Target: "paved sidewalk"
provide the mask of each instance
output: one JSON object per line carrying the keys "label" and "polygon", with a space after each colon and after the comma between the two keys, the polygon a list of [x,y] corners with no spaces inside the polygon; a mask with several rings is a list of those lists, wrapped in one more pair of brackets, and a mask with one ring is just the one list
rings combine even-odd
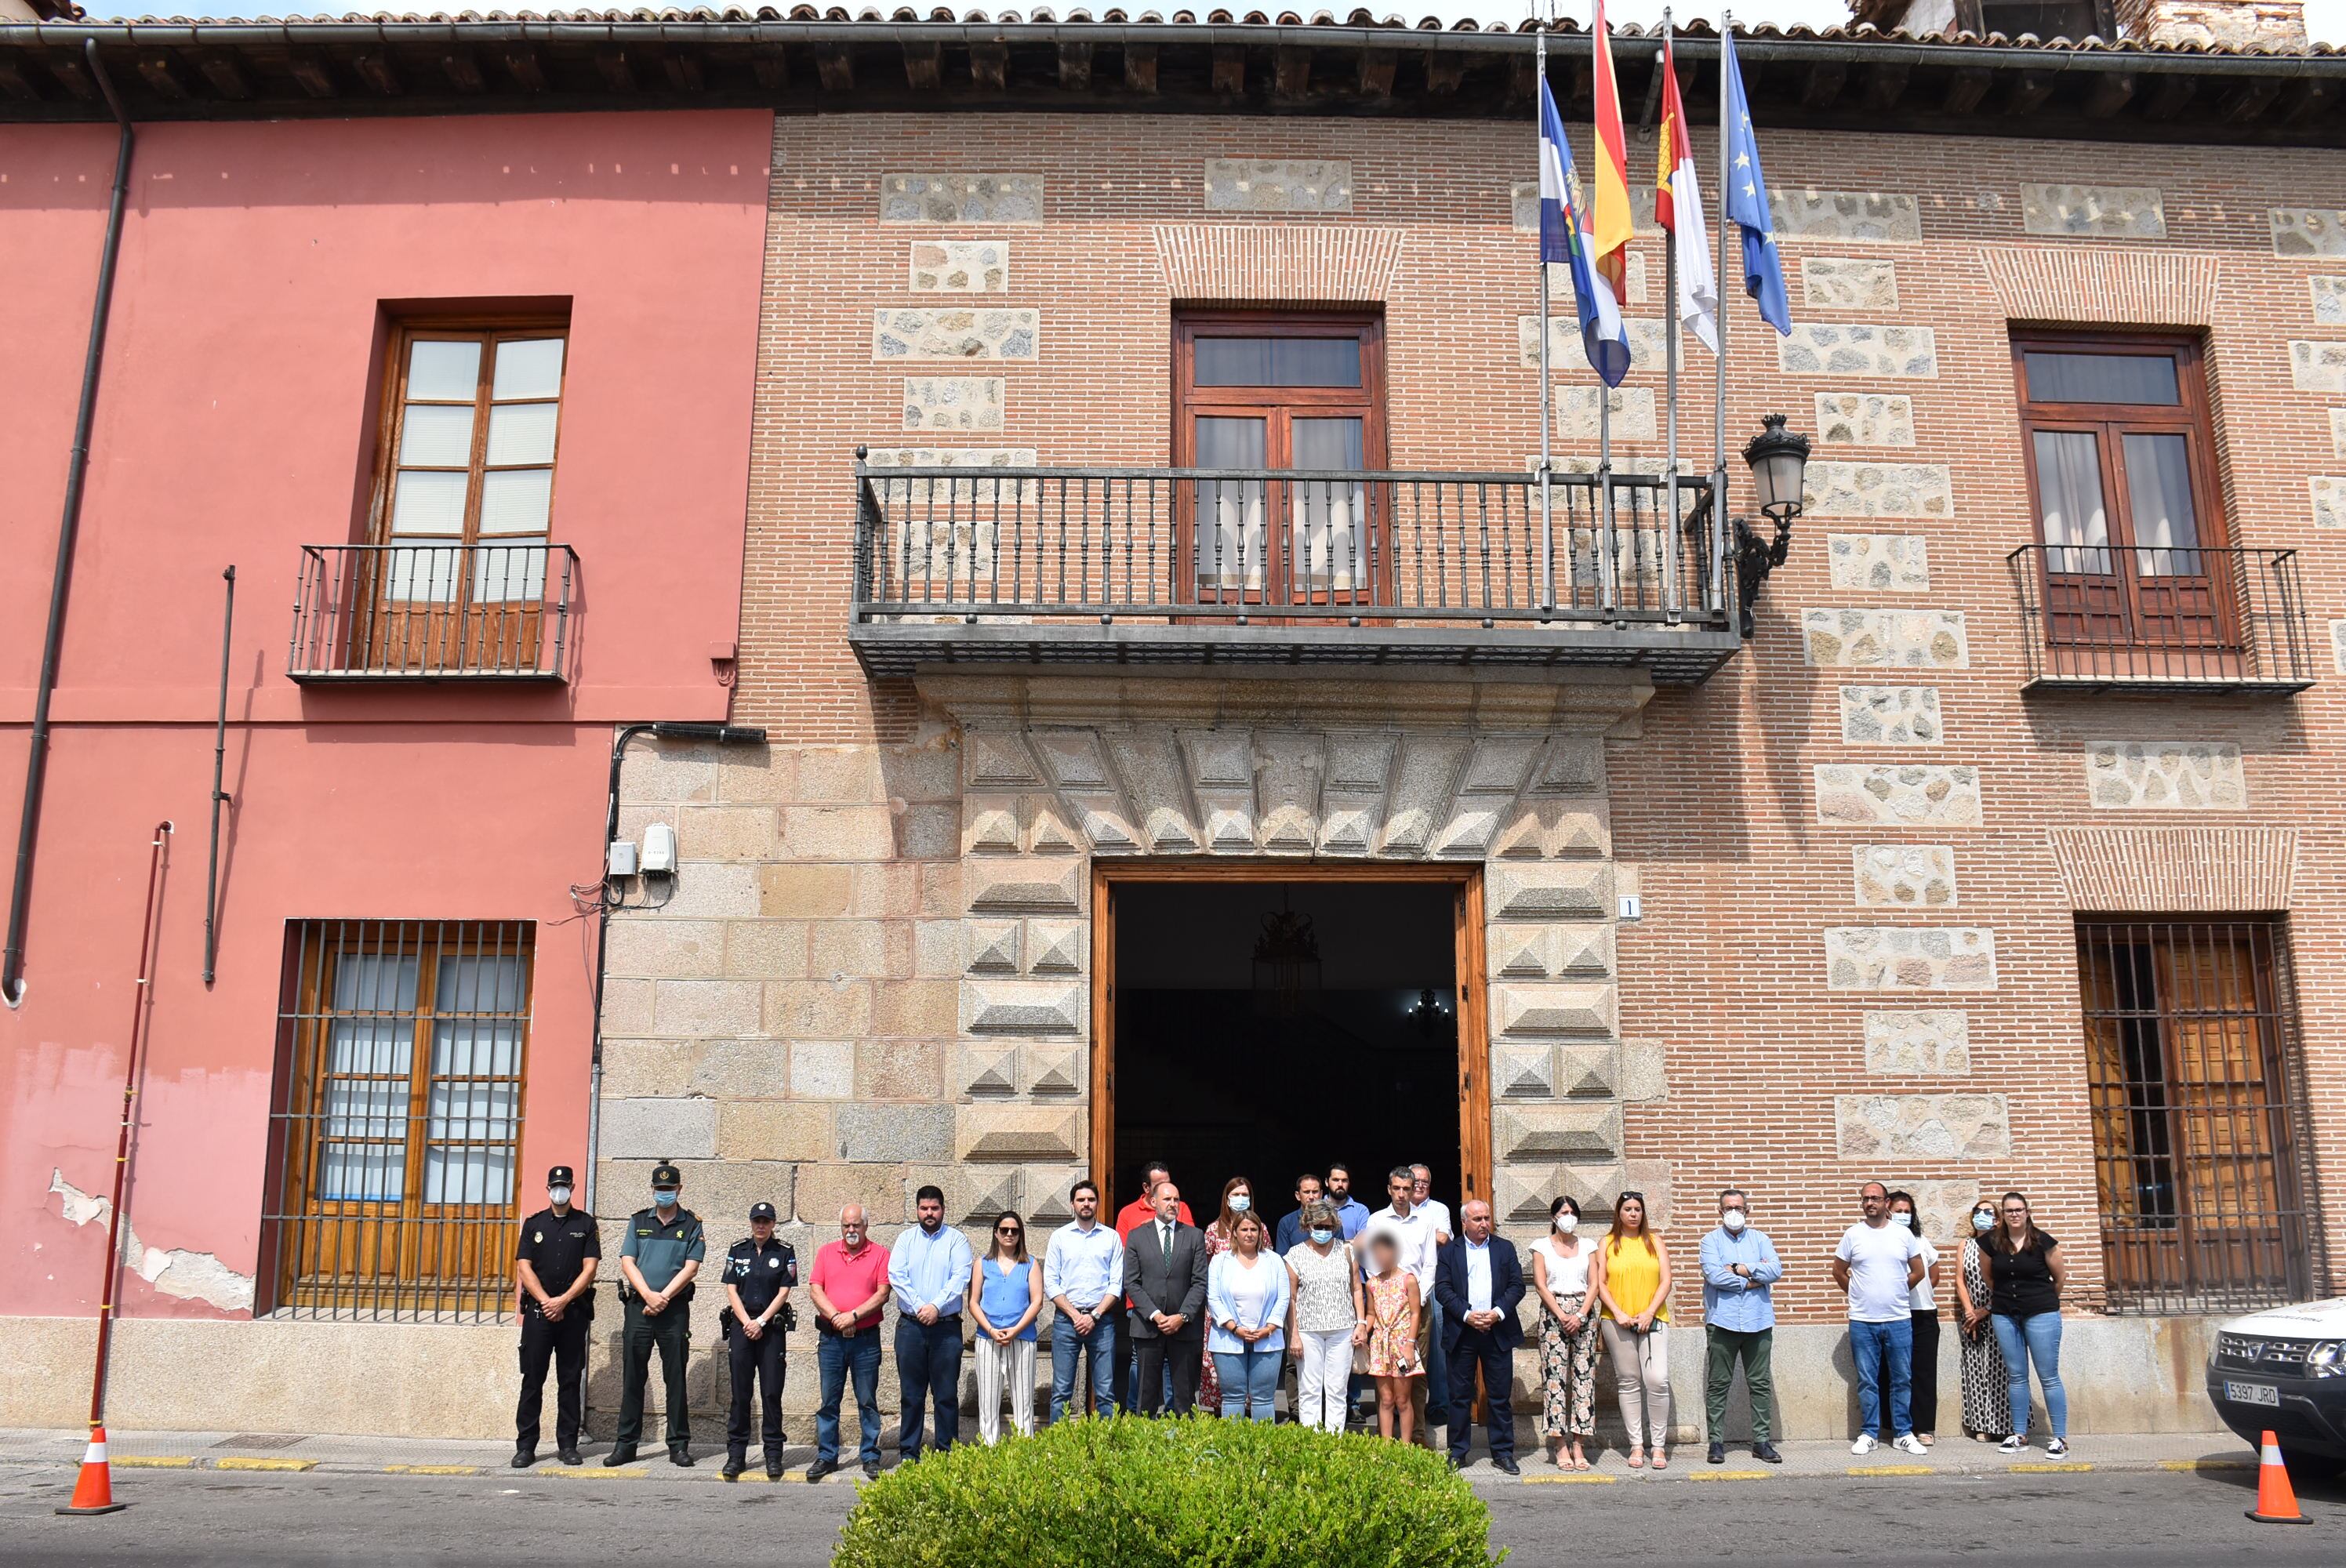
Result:
{"label": "paved sidewalk", "polygon": [[[1557,1471],[1535,1448],[1521,1451],[1522,1477],[1511,1480],[1492,1467],[1478,1442],[1466,1473],[1479,1486],[1505,1487],[1710,1482],[1762,1482],[1774,1479],[1847,1475],[1869,1478],[2254,1469],[2256,1453],[2230,1432],[2084,1436],[2073,1438],[2070,1454],[2056,1461],[2037,1447],[2006,1458],[1994,1445],[1945,1438],[1923,1459],[1884,1446],[1858,1458],[1842,1441],[1780,1443],[1785,1464],[1760,1465],[1741,1445],[1730,1445],[1726,1464],[1709,1465],[1699,1442],[1672,1451],[1668,1471],[1629,1470],[1622,1450],[1606,1451],[1586,1474]],[[396,1439],[330,1435],[128,1431],[109,1430],[109,1456],[115,1468],[453,1476],[525,1477],[555,1483],[661,1480],[720,1484],[723,1442],[695,1441],[696,1467],[682,1470],[668,1464],[663,1446],[646,1446],[631,1465],[608,1471],[599,1463],[608,1442],[585,1444],[586,1464],[574,1469],[557,1464],[549,1447],[527,1472],[511,1470],[509,1441]],[[87,1434],[78,1430],[0,1429],[0,1466],[73,1467],[79,1463]],[[793,1442],[788,1446],[785,1482],[796,1482],[814,1457],[811,1443]],[[767,1483],[754,1445],[743,1482]],[[846,1486],[862,1479],[852,1462],[830,1481]],[[883,1463],[893,1466],[893,1450],[883,1450]]]}

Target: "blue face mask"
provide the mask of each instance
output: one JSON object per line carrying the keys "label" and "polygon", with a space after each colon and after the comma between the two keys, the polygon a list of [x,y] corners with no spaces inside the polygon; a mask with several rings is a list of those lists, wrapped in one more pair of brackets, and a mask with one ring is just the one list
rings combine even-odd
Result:
{"label": "blue face mask", "polygon": [[672,1189],[654,1189],[652,1196],[653,1207],[663,1209],[674,1207],[678,1201],[678,1192]]}
{"label": "blue face mask", "polygon": [[1311,1238],[1315,1244],[1324,1246],[1329,1244],[1333,1240],[1334,1233],[1331,1229],[1315,1228],[1311,1233]]}
{"label": "blue face mask", "polygon": [[1987,1212],[1983,1211],[1973,1214],[1972,1222],[1975,1231],[1984,1233],[1993,1228],[1994,1223],[1994,1217]]}
{"label": "blue face mask", "polygon": [[1248,1212],[1250,1208],[1250,1196],[1243,1193],[1231,1195],[1229,1201],[1229,1207],[1233,1213],[1241,1214]]}

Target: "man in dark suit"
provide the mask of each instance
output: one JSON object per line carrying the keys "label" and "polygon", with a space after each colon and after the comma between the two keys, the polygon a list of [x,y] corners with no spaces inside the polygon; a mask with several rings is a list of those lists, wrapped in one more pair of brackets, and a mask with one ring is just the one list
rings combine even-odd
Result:
{"label": "man in dark suit", "polygon": [[1510,1242],[1493,1234],[1493,1216],[1488,1203],[1472,1199],[1462,1207],[1462,1232],[1439,1250],[1434,1292],[1443,1308],[1442,1331],[1447,1358],[1450,1458],[1454,1467],[1464,1464],[1469,1446],[1475,1372],[1481,1368],[1486,1394],[1486,1423],[1493,1463],[1504,1474],[1520,1473],[1514,1454],[1514,1423],[1512,1412],[1513,1352],[1524,1341],[1517,1308],[1526,1288],[1515,1249]]}
{"label": "man in dark suit", "polygon": [[1170,1370],[1172,1413],[1178,1417],[1190,1412],[1201,1372],[1208,1263],[1202,1231],[1180,1219],[1181,1198],[1178,1188],[1168,1180],[1160,1182],[1152,1196],[1157,1217],[1133,1229],[1126,1242],[1124,1284],[1132,1304],[1127,1328],[1136,1344],[1140,1414],[1154,1416],[1160,1411],[1166,1369]]}

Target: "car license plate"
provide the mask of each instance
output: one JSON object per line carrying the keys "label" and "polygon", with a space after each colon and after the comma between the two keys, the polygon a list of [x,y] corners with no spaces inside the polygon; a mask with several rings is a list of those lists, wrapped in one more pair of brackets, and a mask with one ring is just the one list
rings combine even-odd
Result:
{"label": "car license plate", "polygon": [[2278,1408],[2280,1402],[2278,1388],[2271,1386],[2227,1380],[2224,1385],[2226,1399],[2236,1403]]}

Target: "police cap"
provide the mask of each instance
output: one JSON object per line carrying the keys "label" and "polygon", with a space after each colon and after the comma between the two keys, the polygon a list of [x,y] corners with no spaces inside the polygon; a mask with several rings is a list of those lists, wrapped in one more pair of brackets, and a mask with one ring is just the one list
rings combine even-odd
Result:
{"label": "police cap", "polygon": [[572,1167],[566,1165],[556,1165],[549,1169],[546,1179],[546,1184],[549,1187],[560,1186],[566,1186],[574,1185]]}
{"label": "police cap", "polygon": [[655,1166],[651,1174],[651,1185],[656,1187],[666,1186],[681,1188],[682,1183],[681,1173],[674,1164],[663,1161]]}
{"label": "police cap", "polygon": [[749,1217],[751,1222],[766,1221],[770,1222],[777,1218],[777,1212],[772,1203],[761,1201],[752,1205]]}

